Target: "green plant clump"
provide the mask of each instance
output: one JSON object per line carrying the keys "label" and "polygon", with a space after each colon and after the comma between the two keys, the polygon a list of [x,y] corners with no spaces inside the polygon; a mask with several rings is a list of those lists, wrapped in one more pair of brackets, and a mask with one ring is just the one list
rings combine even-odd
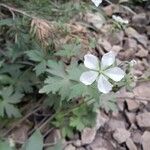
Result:
{"label": "green plant clump", "polygon": [[[65,30],[64,29],[65,22],[78,12],[81,11],[85,11],[87,7],[85,3],[77,4],[73,5],[73,2],[68,2],[64,3],[60,2],[46,0],[42,1],[38,0],[25,1],[15,0],[2,0],[5,4],[11,3],[22,8],[21,12],[17,7],[10,9],[10,5],[0,4],[0,120],[8,123],[12,121],[20,119],[26,115],[22,108],[26,105],[32,103],[38,103],[42,97],[43,100],[41,105],[50,109],[52,114],[49,121],[52,126],[60,128],[61,132],[64,137],[73,137],[74,132],[81,131],[86,127],[92,127],[95,123],[97,111],[99,109],[105,109],[107,112],[116,110],[115,92],[123,86],[129,87],[131,83],[129,71],[122,80],[116,83],[111,79],[109,79],[110,83],[114,85],[111,93],[105,94],[98,90],[96,81],[89,85],[83,84],[80,80],[82,73],[88,71],[84,64],[74,59],[82,53],[81,48],[82,43],[79,38],[63,45],[59,45],[59,50],[56,51],[56,44],[52,38],[42,39],[42,41],[39,35],[38,24],[36,21],[40,18],[28,14],[34,14],[34,12],[39,15],[43,19],[53,20],[58,28],[62,32],[61,37],[70,32]],[[42,150],[43,145],[43,137],[38,129],[28,140],[27,143],[23,144],[22,149],[31,150],[35,149]],[[14,150],[15,146],[12,141],[4,141],[3,136],[0,145],[0,150]],[[42,31],[44,32],[45,26],[47,27],[48,23],[39,21],[45,25]],[[33,19],[37,24],[31,26]],[[42,42],[43,40],[48,42],[46,44]],[[114,62],[111,67],[116,65]],[[60,144],[55,146],[60,147]]]}

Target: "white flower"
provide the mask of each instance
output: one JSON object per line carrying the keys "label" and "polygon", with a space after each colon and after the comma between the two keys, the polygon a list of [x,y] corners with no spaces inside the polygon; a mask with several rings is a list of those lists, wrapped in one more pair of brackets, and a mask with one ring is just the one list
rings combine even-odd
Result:
{"label": "white flower", "polygon": [[95,5],[97,8],[102,2],[102,0],[92,0],[92,1]]}
{"label": "white flower", "polygon": [[108,81],[108,77],[109,78],[117,82],[118,81],[119,81],[125,76],[125,72],[121,69],[118,67],[110,67],[114,64],[115,60],[115,53],[111,51],[103,55],[101,62],[101,64],[100,65],[99,59],[95,56],[91,54],[86,54],[84,57],[84,64],[86,68],[90,69],[91,70],[82,73],[80,77],[80,81],[86,85],[90,85],[95,81],[97,81],[99,91],[106,94],[107,93],[109,93],[112,89],[113,85]]}
{"label": "white flower", "polygon": [[112,18],[116,21],[122,24],[128,24],[129,22],[127,19],[123,19],[119,16],[113,15]]}

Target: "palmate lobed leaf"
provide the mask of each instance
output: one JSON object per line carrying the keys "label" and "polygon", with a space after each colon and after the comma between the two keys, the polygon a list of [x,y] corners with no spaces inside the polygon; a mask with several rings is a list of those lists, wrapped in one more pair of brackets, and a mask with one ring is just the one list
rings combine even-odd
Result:
{"label": "palmate lobed leaf", "polygon": [[19,103],[21,99],[24,95],[23,94],[16,91],[14,94],[13,88],[11,85],[10,87],[4,88],[1,90],[1,95],[4,100],[9,103],[14,104]]}
{"label": "palmate lobed leaf", "polygon": [[85,127],[85,125],[82,121],[81,118],[77,117],[72,118],[74,117],[70,118],[70,126],[75,127],[78,131],[82,131]]}
{"label": "palmate lobed leaf", "polygon": [[[75,64],[74,63],[69,66],[67,66],[62,62],[58,62],[51,60],[49,60],[48,63],[48,67],[47,72],[50,73],[50,74],[46,80],[45,79],[45,84],[42,89],[40,89],[39,93],[44,93],[48,94],[51,93],[55,94],[58,93],[61,97],[62,100],[67,99],[71,99],[75,97],[76,96],[80,96],[82,95],[81,91],[78,95],[78,91],[74,91],[76,92],[74,94],[73,91],[72,87],[77,84],[78,84],[80,74],[82,73],[82,70]],[[81,90],[83,86],[83,84],[79,84],[79,87]],[[81,85],[81,88],[80,87]]]}
{"label": "palmate lobed leaf", "polygon": [[44,60],[42,61],[37,65],[36,65],[34,69],[36,73],[37,77],[38,76],[46,71],[46,61]]}
{"label": "palmate lobed leaf", "polygon": [[47,94],[51,92],[51,93],[56,94],[58,92],[59,95],[61,95],[61,99],[63,100],[68,97],[68,92],[71,86],[72,86],[72,82],[68,79],[67,78],[53,77],[48,77],[45,81],[46,85],[38,92],[43,93],[47,93]]}
{"label": "palmate lobed leaf", "polygon": [[46,69],[47,61],[46,61],[44,52],[41,50],[29,50],[31,51],[26,51],[26,53],[30,60],[37,62],[39,63],[34,67],[33,71],[34,70],[35,71],[37,76],[38,76],[46,71]]}
{"label": "palmate lobed leaf", "polygon": [[100,100],[100,106],[98,107],[104,108],[106,112],[111,111],[109,110],[114,111],[116,111],[117,110],[116,97],[114,93],[113,92],[105,95],[101,95]]}
{"label": "palmate lobed leaf", "polygon": [[85,92],[87,88],[84,84],[80,83],[74,85],[71,87],[70,96],[69,94],[69,99],[77,98],[83,95]]}
{"label": "palmate lobed leaf", "polygon": [[33,89],[33,82],[34,82],[36,78],[34,73],[30,70],[32,69],[27,69],[23,71],[22,71],[24,67],[23,65],[19,65],[14,63],[15,64],[4,64],[3,67],[0,68],[0,83],[13,85],[14,86],[16,91],[22,92],[31,93]]}
{"label": "palmate lobed leaf", "polygon": [[64,137],[68,137],[72,138],[74,134],[73,132],[73,128],[70,126],[65,126],[67,127],[63,127],[61,130],[62,136]]}
{"label": "palmate lobed leaf", "polygon": [[15,90],[21,92],[31,93],[33,90],[33,83],[36,78],[34,73],[29,69],[28,69],[23,72],[18,73],[18,75],[16,72],[16,75],[13,75],[13,78],[15,82],[14,81]]}
{"label": "palmate lobed leaf", "polygon": [[66,71],[68,74],[70,80],[74,80],[75,81],[80,82],[79,79],[82,73],[87,70],[83,65],[79,65],[75,62],[72,62],[66,69]]}
{"label": "palmate lobed leaf", "polygon": [[4,117],[6,113],[9,118],[12,117],[21,117],[21,115],[18,108],[13,104],[16,104],[20,102],[22,97],[23,97],[23,94],[18,92],[14,92],[12,86],[8,87],[6,87],[1,90],[0,93],[1,98],[0,101],[0,116]]}
{"label": "palmate lobed leaf", "polygon": [[58,56],[70,58],[70,57],[78,55],[81,48],[81,45],[73,44],[67,44],[63,46],[63,49],[55,53],[56,56]]}
{"label": "palmate lobed leaf", "polygon": [[53,75],[55,76],[62,77],[62,79],[65,75],[66,76],[65,68],[65,64],[62,62],[61,61],[57,62],[52,60],[48,60],[47,64],[49,68],[48,70],[47,68],[47,72],[48,72]]}
{"label": "palmate lobed leaf", "polygon": [[44,60],[44,53],[42,51],[38,50],[32,50],[24,52],[26,53],[30,60],[37,62],[40,62]]}

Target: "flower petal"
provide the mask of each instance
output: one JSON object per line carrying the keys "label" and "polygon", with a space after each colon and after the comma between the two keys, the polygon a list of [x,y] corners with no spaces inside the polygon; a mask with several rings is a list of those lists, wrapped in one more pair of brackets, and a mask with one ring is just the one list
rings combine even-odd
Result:
{"label": "flower petal", "polygon": [[90,85],[95,81],[98,76],[98,72],[94,71],[86,71],[88,72],[83,72],[80,77],[80,81],[86,85]]}
{"label": "flower petal", "polygon": [[91,54],[86,54],[84,57],[84,64],[86,68],[87,66],[87,68],[95,70],[99,70],[99,61],[97,57]]}
{"label": "flower petal", "polygon": [[113,67],[115,68],[111,68],[104,71],[104,74],[113,80],[117,82],[118,81],[120,81],[125,75],[125,73],[121,68],[117,67]]}
{"label": "flower petal", "polygon": [[112,89],[112,84],[108,81],[106,77],[102,75],[100,75],[98,81],[98,88],[100,92],[105,93],[105,94],[110,92]]}
{"label": "flower petal", "polygon": [[95,5],[97,8],[102,2],[102,0],[92,0],[92,1]]}
{"label": "flower petal", "polygon": [[104,69],[112,65],[115,61],[115,56],[116,56],[114,52],[112,51],[109,52],[103,55],[101,62],[101,68]]}

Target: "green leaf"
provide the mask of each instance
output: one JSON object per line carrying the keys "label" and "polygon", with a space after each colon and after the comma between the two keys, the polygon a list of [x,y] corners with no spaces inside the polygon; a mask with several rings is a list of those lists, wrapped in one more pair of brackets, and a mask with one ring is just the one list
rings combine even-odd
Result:
{"label": "green leaf", "polygon": [[60,108],[62,103],[61,104],[60,96],[59,96],[55,94],[49,94],[47,98],[46,96],[46,99],[44,101],[44,106],[48,107],[46,106],[52,107],[52,105],[55,111],[56,109],[56,111]]}
{"label": "green leaf", "polygon": [[1,19],[0,22],[0,26],[5,26],[3,25],[12,26],[14,24],[14,20],[9,18],[10,19]]}
{"label": "green leaf", "polygon": [[2,68],[0,68],[0,73],[2,74],[7,73],[11,75],[11,76],[15,76],[16,74],[16,73],[20,72],[20,68],[21,70],[24,66],[23,65],[19,65],[14,63],[12,64],[4,64]]}
{"label": "green leaf", "polygon": [[17,71],[15,77],[13,74],[14,82],[15,90],[21,92],[31,93],[33,91],[33,87],[32,87],[34,83],[35,79],[37,79],[34,73],[32,72],[30,72],[32,71],[28,69],[23,72],[18,72],[17,74]]}
{"label": "green leaf", "polygon": [[61,129],[62,135],[63,137],[67,137],[72,138],[74,134],[73,133],[73,128],[68,126],[66,126]]}
{"label": "green leaf", "polygon": [[24,52],[26,53],[30,60],[37,62],[40,62],[44,60],[44,53],[42,51],[38,50],[32,50]]}
{"label": "green leaf", "polygon": [[67,76],[67,72],[65,72],[65,67],[64,63],[60,62],[57,63],[57,62],[50,60],[48,61],[48,65],[49,69],[46,70],[50,73],[50,76],[45,80],[45,84],[43,88],[38,92],[43,93],[47,93],[47,94],[51,93],[55,94],[58,93],[61,97],[62,100],[66,99],[64,98],[69,98],[70,90],[70,89],[74,83],[70,80],[68,74]]}
{"label": "green leaf", "polygon": [[70,119],[70,124],[68,124],[72,127],[76,128],[76,130],[81,131],[86,127],[88,127],[86,126],[90,127],[95,124],[96,113],[93,110],[93,105],[81,104],[83,105],[81,105],[72,111],[73,114],[71,118]]}
{"label": "green leaf", "polygon": [[26,144],[23,146],[23,150],[43,150],[43,138],[40,132],[41,131],[35,131],[32,135],[28,140]]}
{"label": "green leaf", "polygon": [[71,63],[67,68],[66,70],[68,74],[70,79],[75,81],[80,82],[79,80],[82,73],[87,70],[83,65],[78,65],[77,63],[71,62]]}
{"label": "green leaf", "polygon": [[0,93],[0,116],[4,117],[5,113],[6,113],[9,118],[12,117],[21,117],[21,115],[18,109],[14,104],[16,104],[20,102],[22,97],[23,97],[23,94],[18,92],[14,92],[12,86],[8,87],[6,87],[1,90]]}
{"label": "green leaf", "polygon": [[56,94],[58,91],[58,93],[61,97],[62,101],[63,100],[68,97],[68,93],[69,95],[68,91],[70,88],[71,86],[72,88],[72,82],[66,77],[62,78],[58,77],[54,76],[56,77],[50,77],[50,76],[45,80],[45,84],[47,84],[41,89],[40,89],[39,93],[45,93],[49,94],[50,92],[54,94]]}
{"label": "green leaf", "polygon": [[37,65],[36,66],[34,69],[36,72],[37,77],[38,76],[46,71],[46,61],[44,60]]}
{"label": "green leaf", "polygon": [[33,72],[30,68],[28,69],[24,69],[24,71],[22,71],[24,66],[23,65],[11,64],[7,65],[5,64],[0,70],[0,83],[6,84],[10,84],[14,86],[16,91],[24,92],[29,93],[31,93],[33,89],[32,86],[34,81],[37,79],[35,73],[33,73]]}
{"label": "green leaf", "polygon": [[0,63],[0,68],[3,66],[4,62],[4,60],[1,60]]}
{"label": "green leaf", "polygon": [[60,77],[62,77],[62,79],[65,75],[66,76],[65,70],[65,66],[63,62],[60,61],[58,62],[52,60],[48,60],[47,66],[48,64],[49,69],[47,69],[47,73],[48,72],[53,75]]}
{"label": "green leaf", "polygon": [[83,96],[83,95],[86,91],[87,90],[87,86],[81,83],[78,83],[76,84],[71,87],[71,91],[69,97],[69,99],[77,98]]}
{"label": "green leaf", "polygon": [[5,74],[1,74],[3,75],[0,75],[0,84],[6,85],[13,84],[13,79],[9,76]]}
{"label": "green leaf", "polygon": [[85,127],[85,126],[82,121],[79,117],[72,117],[70,120],[70,126],[75,127],[78,131],[82,131]]}
{"label": "green leaf", "polygon": [[5,109],[5,111],[6,113],[9,118],[14,117],[18,118],[22,116],[21,115],[19,111],[19,109],[12,105],[7,103],[7,104],[4,105]]}
{"label": "green leaf", "polygon": [[13,150],[9,145],[9,143],[8,142],[0,141],[0,150]]}
{"label": "green leaf", "polygon": [[116,111],[117,109],[116,99],[114,93],[110,93],[108,94],[103,94],[100,98],[100,107],[105,109],[106,113],[107,112],[111,110],[112,111]]}
{"label": "green leaf", "polygon": [[81,45],[71,44],[67,44],[63,46],[63,49],[55,53],[56,56],[60,56],[70,58],[70,57],[78,55],[80,51],[81,47]]}

